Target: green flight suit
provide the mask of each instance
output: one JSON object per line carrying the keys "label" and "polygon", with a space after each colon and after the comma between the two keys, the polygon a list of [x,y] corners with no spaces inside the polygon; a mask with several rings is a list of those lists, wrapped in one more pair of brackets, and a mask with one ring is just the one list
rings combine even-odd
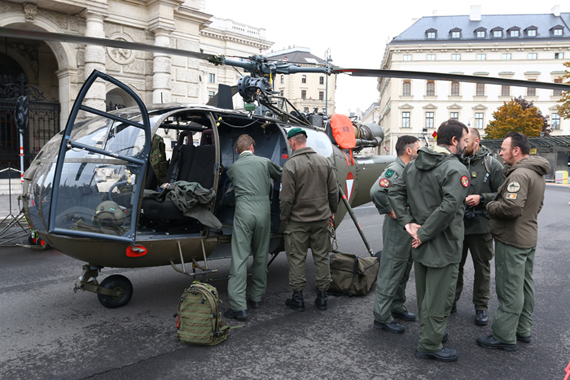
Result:
{"label": "green flight suit", "polygon": [[267,261],[271,228],[270,211],[270,196],[271,186],[270,179],[277,181],[281,178],[282,168],[266,158],[255,156],[249,150],[241,153],[240,158],[229,167],[227,174],[234,187],[236,202],[231,245],[232,253],[228,286],[229,303],[232,310],[238,311],[247,309],[246,291],[247,279],[247,262],[250,252],[253,256],[253,262],[251,267],[252,281],[249,297],[252,301],[260,302],[265,293],[267,278]]}
{"label": "green flight suit", "polygon": [[481,145],[479,149],[474,155],[464,158],[463,162],[468,170],[470,181],[468,195],[478,194],[482,196],[481,202],[474,208],[466,207],[474,212],[474,218],[464,220],[465,232],[462,257],[459,267],[458,279],[455,296],[455,303],[459,300],[463,287],[463,280],[464,266],[470,251],[475,272],[473,286],[473,295],[472,300],[476,310],[487,310],[490,297],[491,261],[493,257],[493,241],[490,231],[490,220],[484,206],[494,198],[498,189],[505,180],[503,166],[499,161],[489,156],[490,152],[485,146]]}
{"label": "green flight suit", "polygon": [[282,187],[280,195],[281,220],[287,225],[284,234],[285,248],[289,265],[289,283],[294,292],[302,291],[306,287],[305,265],[308,249],[311,248],[312,254],[316,269],[316,286],[319,291],[327,291],[331,282],[329,255],[331,248],[331,238],[333,230],[329,220],[330,216],[336,212],[338,207],[338,186],[334,169],[329,159],[318,154],[311,147],[305,147],[296,150],[284,165],[283,170]]}
{"label": "green flight suit", "polygon": [[550,172],[550,164],[545,158],[537,156],[531,156],[522,159],[515,164],[505,168],[506,180],[498,190],[495,198],[485,206],[491,219],[491,232],[495,240],[495,275],[496,289],[499,306],[493,317],[492,329],[494,338],[502,343],[517,344],[516,335],[527,337],[531,334],[533,312],[535,303],[533,271],[534,259],[538,236],[538,215],[543,205],[545,189],[545,175]]}
{"label": "green flight suit", "polygon": [[383,248],[375,291],[376,295],[373,310],[375,321],[382,323],[389,323],[393,321],[392,313],[399,313],[406,310],[404,304],[406,300],[405,290],[413,262],[412,257],[411,236],[399,225],[397,221],[388,215],[392,210],[388,198],[388,190],[393,182],[402,175],[405,165],[399,157],[387,167],[372,187],[370,191],[371,198],[380,214],[385,214],[382,230],[383,242]]}
{"label": "green flight suit", "polygon": [[442,349],[442,340],[454,298],[457,281],[458,265],[461,260],[462,243],[464,234],[463,215],[469,180],[466,168],[448,149],[442,146],[437,146],[432,149],[423,147],[418,150],[418,157],[406,166],[400,178],[394,182],[389,190],[389,201],[397,216],[399,224],[403,227],[412,222],[421,225],[417,233],[422,245],[412,250],[420,324],[420,335],[417,346],[418,352],[433,353]]}

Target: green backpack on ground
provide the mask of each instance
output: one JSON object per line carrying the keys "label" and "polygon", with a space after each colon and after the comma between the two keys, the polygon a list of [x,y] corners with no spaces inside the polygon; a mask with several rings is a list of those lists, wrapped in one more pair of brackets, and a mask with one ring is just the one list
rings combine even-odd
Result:
{"label": "green backpack on ground", "polygon": [[178,306],[177,336],[183,342],[204,345],[215,345],[221,343],[227,339],[230,327],[222,320],[222,314],[220,308],[221,301],[219,297],[217,289],[211,285],[195,281],[192,285],[185,290],[180,299]]}

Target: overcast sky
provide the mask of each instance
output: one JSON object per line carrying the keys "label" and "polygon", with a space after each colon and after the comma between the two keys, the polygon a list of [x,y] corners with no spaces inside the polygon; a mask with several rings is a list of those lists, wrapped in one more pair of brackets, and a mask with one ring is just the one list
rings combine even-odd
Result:
{"label": "overcast sky", "polygon": [[[437,0],[433,1],[405,0],[378,1],[372,0],[331,1],[289,0],[276,1],[270,0],[206,0],[206,11],[218,18],[230,19],[252,26],[266,29],[266,38],[274,44],[272,49],[275,51],[294,46],[309,48],[312,54],[324,58],[326,50],[330,48],[333,64],[343,67],[379,69],[382,60],[386,43],[409,27],[414,19],[433,15],[434,10],[439,15],[469,15],[471,4],[482,6],[481,14],[506,14],[551,13],[551,8],[558,4],[563,12],[568,12],[570,7],[560,0],[551,3],[538,1],[521,0],[510,2],[487,0],[465,3],[455,0]],[[376,89],[376,79],[351,77],[347,75],[339,75],[336,96],[338,114],[361,108],[363,112],[374,102],[378,100],[379,95]]]}

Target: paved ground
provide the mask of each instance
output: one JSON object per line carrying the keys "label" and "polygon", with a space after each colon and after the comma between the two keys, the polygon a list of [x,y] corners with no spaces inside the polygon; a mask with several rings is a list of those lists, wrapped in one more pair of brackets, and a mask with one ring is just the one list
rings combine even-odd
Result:
{"label": "paved ground", "polygon": [[[407,330],[402,336],[372,329],[373,292],[360,298],[331,297],[329,310],[322,312],[310,305],[315,296],[313,265],[308,266],[309,285],[306,290],[309,306],[305,313],[294,312],[284,307],[284,301],[289,295],[286,258],[281,254],[270,268],[269,287],[262,309],[252,311],[244,327],[231,331],[229,341],[214,347],[187,346],[175,340],[174,314],[179,296],[190,281],[167,267],[126,270],[104,269],[102,278],[113,273],[122,273],[130,278],[135,288],[133,299],[126,307],[110,310],[101,306],[94,294],[73,292],[72,287],[80,272],[81,263],[55,251],[38,252],[22,248],[0,248],[0,379],[7,379],[267,379],[349,379],[564,379],[564,369],[570,360],[570,273],[569,236],[570,188],[548,186],[545,206],[539,218],[540,238],[535,264],[536,304],[532,344],[520,344],[517,352],[510,353],[479,348],[475,342],[476,337],[489,333],[491,327],[476,327],[473,322],[470,280],[466,281],[464,297],[459,301],[459,312],[450,317],[448,325],[450,339],[446,346],[459,350],[459,360],[453,364],[418,359],[413,356],[419,329],[418,322],[405,323]],[[381,248],[381,219],[370,204],[357,209],[357,215],[375,251]],[[341,250],[364,255],[366,251],[349,219],[341,225],[338,235]],[[412,275],[408,288],[408,307],[414,313],[417,309]],[[229,261],[212,262],[222,278],[227,275]],[[226,300],[226,281],[214,282]],[[496,296],[492,291],[491,316],[497,305]],[[474,273],[469,262],[465,272],[469,279]]]}

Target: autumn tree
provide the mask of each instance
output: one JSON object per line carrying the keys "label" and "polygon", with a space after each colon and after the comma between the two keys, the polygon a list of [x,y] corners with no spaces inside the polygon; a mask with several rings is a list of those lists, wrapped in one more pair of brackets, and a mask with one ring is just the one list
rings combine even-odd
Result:
{"label": "autumn tree", "polygon": [[[561,95],[561,99],[557,102],[562,103],[558,107],[558,114],[562,117],[566,119],[570,118],[570,91],[564,91]],[[564,64],[567,68],[563,77],[563,82],[566,84],[570,84],[570,62],[565,62]]]}
{"label": "autumn tree", "polygon": [[512,132],[519,132],[524,134],[529,137],[534,137],[539,136],[542,131],[547,137],[551,130],[548,121],[548,117],[544,116],[540,110],[530,102],[521,97],[518,97],[506,102],[493,113],[493,118],[496,120],[491,121],[485,129],[486,134],[485,139],[495,139],[504,138],[507,133]]}

